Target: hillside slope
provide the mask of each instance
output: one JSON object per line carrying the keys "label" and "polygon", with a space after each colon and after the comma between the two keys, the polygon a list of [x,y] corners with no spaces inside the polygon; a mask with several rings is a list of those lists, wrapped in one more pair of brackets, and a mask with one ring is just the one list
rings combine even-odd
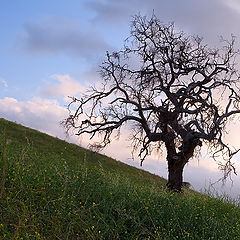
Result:
{"label": "hillside slope", "polygon": [[0,120],[0,239],[240,239],[240,212],[237,206],[186,189],[182,195],[169,192],[165,189],[166,180],[154,175],[119,162],[100,154],[94,153],[80,147],[14,123],[1,119]]}

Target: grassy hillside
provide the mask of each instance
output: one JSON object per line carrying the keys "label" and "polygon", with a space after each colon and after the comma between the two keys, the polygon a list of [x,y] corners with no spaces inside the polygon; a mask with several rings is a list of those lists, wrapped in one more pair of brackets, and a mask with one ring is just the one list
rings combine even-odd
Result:
{"label": "grassy hillside", "polygon": [[169,192],[165,188],[166,180],[109,158],[68,143],[31,129],[0,119],[0,239],[109,239],[232,239],[240,239],[240,209],[235,205],[188,190],[182,195]]}

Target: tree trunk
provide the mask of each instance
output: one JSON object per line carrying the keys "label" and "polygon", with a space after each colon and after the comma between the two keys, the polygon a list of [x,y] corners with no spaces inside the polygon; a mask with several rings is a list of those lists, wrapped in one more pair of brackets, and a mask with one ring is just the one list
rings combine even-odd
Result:
{"label": "tree trunk", "polygon": [[185,165],[185,161],[181,161],[180,159],[173,160],[173,159],[170,161],[168,161],[168,170],[169,174],[168,175],[168,180],[167,187],[172,190],[175,191],[180,192],[182,191],[183,179],[183,169]]}

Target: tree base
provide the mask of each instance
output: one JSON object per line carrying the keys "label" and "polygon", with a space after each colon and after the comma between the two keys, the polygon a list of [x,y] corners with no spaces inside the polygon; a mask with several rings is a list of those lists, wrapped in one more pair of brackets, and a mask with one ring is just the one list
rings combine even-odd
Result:
{"label": "tree base", "polygon": [[171,164],[168,164],[168,172],[169,170],[168,179],[167,188],[173,191],[178,192],[182,192],[183,182],[183,172],[184,164],[181,162],[175,162]]}

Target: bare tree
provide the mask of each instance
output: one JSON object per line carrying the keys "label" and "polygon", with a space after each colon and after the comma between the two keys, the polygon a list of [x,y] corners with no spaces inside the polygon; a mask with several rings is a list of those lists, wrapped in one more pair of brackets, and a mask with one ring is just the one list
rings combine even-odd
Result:
{"label": "bare tree", "polygon": [[93,138],[98,132],[102,137],[97,146],[101,148],[110,143],[114,132],[120,133],[121,128],[125,123],[129,123],[132,131],[131,138],[134,149],[139,149],[139,155],[142,161],[155,149],[166,149],[168,168],[168,188],[178,191],[182,190],[183,176],[183,168],[201,147],[203,142],[213,149],[213,156],[220,152],[225,160],[221,168],[225,172],[224,177],[228,176],[231,171],[235,171],[231,158],[238,150],[230,149],[223,136],[226,130],[226,125],[232,117],[239,113],[239,77],[236,67],[236,57],[238,53],[234,47],[235,39],[232,35],[231,41],[221,40],[223,47],[214,49],[203,44],[202,38],[195,36],[189,36],[183,32],[177,30],[173,24],[163,24],[153,15],[150,19],[137,15],[133,17],[130,36],[126,41],[124,48],[120,52],[106,53],[106,59],[100,67],[101,76],[103,81],[101,87],[92,87],[88,93],[79,98],[72,97],[72,100],[68,107],[70,112],[69,116],[64,122],[67,129],[77,129],[77,135],[88,133]]}

